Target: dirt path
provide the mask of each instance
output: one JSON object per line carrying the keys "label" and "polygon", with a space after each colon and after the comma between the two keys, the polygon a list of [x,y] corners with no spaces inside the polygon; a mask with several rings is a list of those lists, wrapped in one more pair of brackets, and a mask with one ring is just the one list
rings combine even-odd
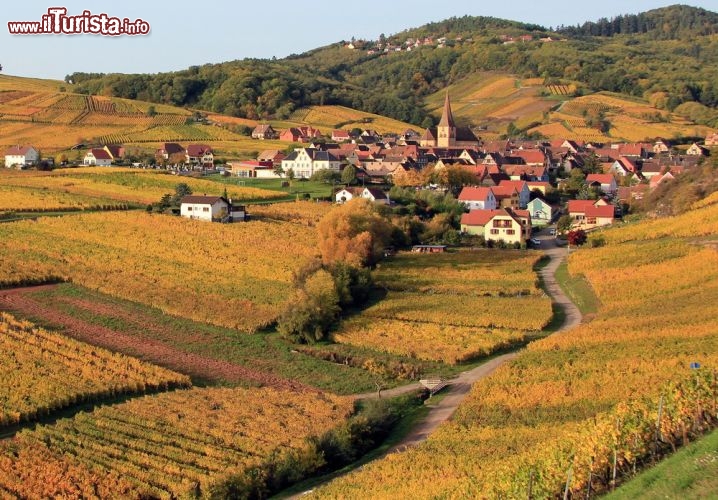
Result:
{"label": "dirt path", "polygon": [[[474,383],[490,375],[504,363],[516,357],[519,352],[513,352],[493,359],[469,371],[463,373],[458,377],[450,381],[447,394],[443,397],[437,405],[432,407],[427,416],[400,442],[391,449],[388,453],[400,452],[423,441],[441,424],[451,417],[471,388]],[[555,276],[556,270],[566,256],[566,249],[556,247],[551,239],[545,239],[545,252],[551,259],[548,265],[541,269],[539,273],[553,302],[563,309],[565,316],[564,322],[556,333],[565,331],[575,327],[581,322],[582,318],[580,311],[563,292],[556,281]],[[382,391],[382,397],[388,397],[410,392],[419,388],[418,383],[388,391]]]}

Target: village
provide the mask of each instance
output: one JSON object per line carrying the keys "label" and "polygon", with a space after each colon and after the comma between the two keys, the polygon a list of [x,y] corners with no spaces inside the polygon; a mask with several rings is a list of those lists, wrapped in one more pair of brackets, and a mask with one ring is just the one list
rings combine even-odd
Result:
{"label": "village", "polygon": [[[467,209],[460,222],[461,234],[479,236],[484,244],[524,248],[541,243],[532,238],[532,230],[549,226],[564,217],[558,228],[562,233],[570,229],[585,231],[612,224],[634,202],[642,199],[646,193],[696,167],[718,143],[718,134],[707,135],[703,144],[694,143],[680,151],[663,139],[642,143],[597,144],[566,139],[549,141],[507,139],[483,143],[469,127],[458,126],[453,116],[448,92],[438,126],[420,132],[409,129],[399,134],[379,134],[373,130],[333,130],[329,137],[311,126],[295,127],[279,132],[264,123],[252,130],[252,138],[259,142],[273,139],[307,145],[289,150],[264,150],[254,159],[217,161],[211,145],[164,143],[156,150],[153,167],[184,175],[203,175],[214,173],[245,179],[285,179],[289,182],[319,178],[334,185],[332,201],[340,204],[359,196],[388,206],[393,204],[388,192],[391,186],[451,192]],[[246,208],[220,196],[192,196],[183,199],[179,212],[183,217],[212,221],[242,221],[246,219]],[[88,149],[81,161],[83,166],[109,166],[123,163],[126,149],[118,144]],[[39,149],[30,146],[17,146],[5,151],[5,167],[37,165],[41,161]]]}

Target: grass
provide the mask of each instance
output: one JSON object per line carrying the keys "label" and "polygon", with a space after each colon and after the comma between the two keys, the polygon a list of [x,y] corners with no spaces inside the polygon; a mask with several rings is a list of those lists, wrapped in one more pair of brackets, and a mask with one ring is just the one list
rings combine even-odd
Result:
{"label": "grass", "polygon": [[562,262],[554,274],[559,285],[564,292],[579,309],[583,315],[594,314],[598,312],[600,302],[588,281],[582,276],[570,276],[566,262]]}
{"label": "grass", "polygon": [[272,202],[281,201],[294,201],[298,196],[302,197],[307,194],[313,199],[331,198],[333,186],[330,184],[308,180],[298,180],[290,181],[288,186],[282,186],[282,183],[289,182],[285,179],[248,179],[236,177],[224,177],[220,175],[211,175],[203,178],[225,184],[234,185],[242,187],[250,187],[274,191],[280,191],[287,194],[287,198],[279,200],[272,200]]}
{"label": "grass", "polygon": [[[143,339],[162,342],[181,351],[202,355],[211,359],[222,360],[340,394],[348,394],[374,391],[377,380],[387,389],[406,382],[389,376],[372,373],[363,369],[323,360],[317,357],[298,352],[294,345],[286,341],[277,333],[273,331],[251,335],[241,334],[234,330],[196,322],[165,314],[149,306],[108,296],[73,284],[62,284],[52,289],[32,292],[31,297],[41,303],[45,308],[57,310],[89,324],[112,329],[136,337],[140,343]],[[446,376],[458,373],[459,367],[446,367],[439,363],[429,363],[363,349],[328,344],[314,346],[321,351],[339,349],[343,355],[356,358],[371,359],[387,364],[394,363],[416,364],[422,372],[440,372]],[[123,318],[107,313],[101,313],[83,308],[76,303],[62,299],[78,299],[118,310]],[[55,329],[62,329],[62,325],[49,324],[41,317],[30,317],[33,321]],[[194,378],[195,385],[226,384],[220,380],[204,380]],[[145,328],[151,324],[158,328]]]}
{"label": "grass", "polygon": [[701,499],[716,498],[718,490],[718,430],[687,446],[654,467],[641,473],[633,479],[604,498],[611,500],[636,499]]}

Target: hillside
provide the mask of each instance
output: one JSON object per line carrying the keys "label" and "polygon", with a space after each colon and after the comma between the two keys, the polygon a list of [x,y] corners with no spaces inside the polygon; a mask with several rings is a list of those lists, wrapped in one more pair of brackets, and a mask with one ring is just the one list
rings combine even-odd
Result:
{"label": "hillside", "polygon": [[[260,122],[213,113],[198,122],[191,110],[174,106],[130,99],[71,93],[72,86],[61,82],[0,75],[0,149],[19,144],[33,144],[47,154],[64,151],[71,160],[78,159],[83,150],[69,151],[75,144],[122,144],[152,153],[160,143],[169,141],[210,143],[221,156],[247,156],[260,149],[285,149],[289,143],[277,141],[256,141],[244,134]],[[303,125],[310,125],[329,135],[334,128],[370,127],[380,132],[402,131],[411,126],[407,123],[344,107],[327,105],[310,107],[298,110],[285,120],[273,120],[269,122],[278,130]]]}
{"label": "hillside", "polygon": [[[490,71],[525,80],[540,78],[543,84],[576,86],[572,93],[580,95],[604,91],[653,100],[658,108],[672,111],[684,102],[695,102],[714,110],[718,104],[718,37],[718,15],[701,9],[677,6],[610,20],[611,30],[590,26],[608,26],[607,19],[579,28],[560,28],[554,31],[538,26],[491,18],[467,16],[434,23],[375,41],[356,41],[352,49],[342,42],[278,60],[245,60],[191,67],[183,71],[153,75],[105,75],[76,73],[68,76],[76,91],[192,107],[249,119],[288,119],[296,109],[312,105],[334,104],[391,117],[420,126],[428,126],[437,118],[421,106],[431,94],[473,75]],[[473,113],[480,121],[492,119],[494,110]],[[702,119],[715,127],[716,116],[709,114]]]}

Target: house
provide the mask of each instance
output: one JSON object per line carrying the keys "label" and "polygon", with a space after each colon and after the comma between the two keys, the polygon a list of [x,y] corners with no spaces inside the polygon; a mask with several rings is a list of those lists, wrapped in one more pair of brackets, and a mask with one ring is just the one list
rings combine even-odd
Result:
{"label": "house", "polygon": [[609,169],[607,173],[611,174],[615,174],[623,176],[630,176],[638,174],[640,170],[638,164],[631,159],[625,157],[621,157],[614,162]]}
{"label": "house", "polygon": [[500,180],[498,187],[501,188],[513,187],[517,191],[519,195],[519,204],[518,208],[525,209],[527,205],[530,200],[530,191],[528,183],[524,181],[520,180],[516,181],[512,180]]}
{"label": "house", "polygon": [[237,161],[229,162],[226,164],[230,167],[233,174],[239,177],[244,178],[274,179],[280,177],[275,171],[275,167],[273,161],[247,160]]}
{"label": "house", "polygon": [[103,149],[108,153],[113,160],[118,160],[123,158],[125,154],[125,148],[120,145],[105,145]]}
{"label": "house", "polygon": [[616,194],[618,187],[614,176],[610,174],[587,174],[585,181],[590,187],[594,187],[600,189],[605,194],[609,196],[613,196]]}
{"label": "house", "polygon": [[651,177],[649,184],[651,190],[656,188],[665,182],[675,180],[675,176],[669,171],[664,174]]}
{"label": "house", "polygon": [[13,146],[6,150],[5,155],[5,166],[9,168],[15,166],[23,167],[37,165],[40,159],[40,151],[32,146]]}
{"label": "house", "polygon": [[183,217],[210,222],[228,220],[231,211],[231,202],[226,198],[219,196],[200,196],[190,195],[181,198],[180,215]]}
{"label": "house", "polygon": [[335,193],[335,202],[341,204],[356,198],[363,198],[378,203],[385,204],[389,204],[390,200],[387,194],[382,189],[363,187],[346,187]]}
{"label": "house", "polygon": [[709,133],[711,134],[707,134],[706,138],[704,142],[704,143],[706,147],[713,147],[718,146],[718,133]]}
{"label": "house", "polygon": [[110,154],[104,149],[95,148],[97,149],[92,149],[87,152],[83,160],[83,164],[89,166],[111,166],[112,162],[112,158]]}
{"label": "house", "polygon": [[701,146],[696,143],[693,143],[688,149],[686,152],[687,155],[696,156],[707,156],[708,154],[708,150],[704,147]]}
{"label": "house", "polygon": [[282,152],[278,150],[265,150],[260,153],[257,157],[257,161],[271,161],[275,165],[281,165],[281,161],[287,156]]}
{"label": "house", "polygon": [[614,207],[606,202],[602,199],[597,200],[570,200],[568,203],[568,211],[570,216],[573,220],[572,226],[579,229],[589,229],[612,224],[614,220]]}
{"label": "house", "polygon": [[310,178],[316,171],[327,169],[339,172],[341,167],[341,163],[338,158],[328,151],[322,151],[312,148],[297,148],[282,161],[281,166],[285,174],[291,169],[295,177],[300,178]]}
{"label": "house", "polygon": [[156,156],[165,160],[169,160],[171,156],[180,153],[185,155],[185,149],[180,144],[176,143],[164,143],[161,148],[157,150]]}
{"label": "house", "polygon": [[258,124],[252,132],[251,137],[254,139],[265,140],[269,140],[276,139],[278,136],[277,132],[273,129],[271,125],[267,124]]}
{"label": "house", "polygon": [[544,196],[550,191],[551,187],[550,182],[527,181],[527,185],[531,192],[531,193],[535,193],[539,192],[539,193]]}
{"label": "house", "polygon": [[666,153],[670,151],[670,147],[668,143],[662,139],[658,139],[654,144],[653,147],[653,151],[655,154],[659,154]]}
{"label": "house", "polygon": [[550,224],[558,212],[557,208],[551,205],[539,196],[528,203],[527,210],[531,216],[531,221],[533,226],[541,226]]}
{"label": "house", "polygon": [[528,211],[522,210],[513,210],[508,208],[493,210],[473,210],[461,216],[461,231],[467,234],[483,235],[487,242],[491,241],[496,242],[502,241],[507,244],[524,244],[531,234],[531,217]]}
{"label": "house", "polygon": [[464,187],[459,195],[458,200],[463,203],[470,210],[494,210],[497,206],[497,200],[491,188],[489,187]]}
{"label": "house", "polygon": [[339,142],[343,142],[350,141],[351,137],[349,132],[345,130],[333,130],[331,135],[332,141]]}
{"label": "house", "polygon": [[292,127],[286,130],[279,135],[279,140],[290,142],[309,142],[314,139],[321,137],[321,133],[319,130],[309,126],[304,126],[300,127]]}
{"label": "house", "polygon": [[209,146],[201,144],[191,144],[187,146],[186,155],[186,162],[193,167],[197,167],[203,169],[214,169],[214,158],[212,149]]}

